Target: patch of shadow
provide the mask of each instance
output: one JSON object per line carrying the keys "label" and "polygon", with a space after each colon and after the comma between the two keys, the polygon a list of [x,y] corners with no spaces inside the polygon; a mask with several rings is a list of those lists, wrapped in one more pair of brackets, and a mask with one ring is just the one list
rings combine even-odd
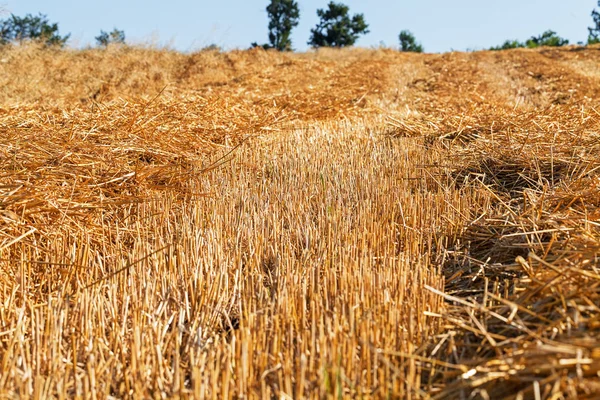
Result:
{"label": "patch of shadow", "polygon": [[567,162],[538,160],[534,162],[531,160],[507,157],[493,157],[485,156],[472,161],[463,168],[452,172],[452,178],[457,186],[462,187],[478,182],[483,184],[494,191],[509,194],[511,198],[520,197],[524,189],[540,190],[544,187],[556,185],[568,172],[568,166]]}
{"label": "patch of shadow", "polygon": [[224,313],[221,322],[221,333],[225,335],[226,339],[230,337],[234,331],[238,330],[240,326],[240,320],[239,316],[234,314],[230,315]]}

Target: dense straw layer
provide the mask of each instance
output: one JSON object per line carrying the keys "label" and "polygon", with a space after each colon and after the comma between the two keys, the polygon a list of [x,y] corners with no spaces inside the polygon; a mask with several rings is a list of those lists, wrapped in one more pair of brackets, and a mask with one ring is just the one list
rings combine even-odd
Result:
{"label": "dense straw layer", "polygon": [[116,47],[105,50],[57,51],[25,46],[0,50],[0,397],[56,397],[339,398],[568,398],[592,396],[599,388],[600,354],[600,130],[598,48],[570,48],[428,55],[401,54],[390,50],[323,50],[302,55],[260,51],[183,53]]}

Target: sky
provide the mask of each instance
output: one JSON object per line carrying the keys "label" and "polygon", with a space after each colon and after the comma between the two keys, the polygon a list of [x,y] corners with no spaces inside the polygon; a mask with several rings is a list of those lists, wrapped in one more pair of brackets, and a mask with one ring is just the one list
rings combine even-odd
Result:
{"label": "sky", "polygon": [[[11,13],[22,16],[28,13],[36,14],[40,12],[47,15],[50,22],[58,22],[61,34],[71,33],[69,44],[74,47],[93,45],[100,30],[111,31],[114,27],[125,31],[128,43],[167,46],[185,52],[193,52],[213,43],[225,49],[248,48],[251,42],[267,43],[268,39],[266,7],[269,0],[166,0],[0,0],[0,9],[4,9],[3,19]],[[363,13],[371,31],[357,42],[357,46],[368,47],[378,46],[397,47],[399,31],[407,29],[411,31],[424,46],[427,52],[442,52],[454,50],[477,50],[500,44],[507,39],[525,40],[550,29],[574,43],[587,40],[587,27],[592,24],[591,11],[598,6],[598,0],[397,0],[338,0],[348,5],[352,13]],[[300,51],[306,50],[311,28],[318,22],[317,9],[326,7],[329,0],[298,0],[301,14],[299,26],[292,33],[293,48]]]}

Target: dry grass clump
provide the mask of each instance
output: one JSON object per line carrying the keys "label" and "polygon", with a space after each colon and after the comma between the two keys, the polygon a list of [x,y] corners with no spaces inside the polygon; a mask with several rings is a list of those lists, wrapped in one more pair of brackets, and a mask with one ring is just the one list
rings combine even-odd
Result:
{"label": "dry grass clump", "polygon": [[105,50],[55,51],[17,46],[0,50],[0,359],[0,397],[360,398],[589,398],[598,390],[599,348],[600,159],[597,51],[593,49],[531,50],[435,55],[406,55],[384,50],[321,51],[304,54],[282,54],[260,50],[190,54],[124,47]]}
{"label": "dry grass clump", "polygon": [[[239,144],[248,137],[274,127],[279,123],[277,116],[269,114],[261,115],[252,107],[237,106],[224,110],[221,102],[209,102],[201,98],[191,98],[184,101],[147,101],[140,103],[114,102],[109,105],[99,105],[89,110],[40,110],[29,107],[15,107],[6,111],[0,128],[3,133],[0,142],[5,229],[10,229],[13,235],[26,226],[44,235],[63,230],[82,229],[87,224],[102,224],[98,217],[150,200],[158,193],[169,192],[175,201],[204,194],[209,188],[199,186],[197,177],[220,162],[210,154],[227,153],[227,147]],[[89,234],[99,233],[97,240],[102,241],[105,233],[89,229]]]}
{"label": "dry grass clump", "polygon": [[230,107],[254,107],[255,111],[262,109],[278,113],[283,112],[291,118],[317,120],[340,119],[370,114],[388,86],[388,72],[393,60],[391,53],[364,52],[351,53],[341,62],[331,61],[330,52],[321,52],[311,57],[269,52],[259,49],[249,51],[217,52],[200,52],[185,56],[176,52],[117,47],[108,50],[62,51],[42,51],[34,46],[4,50],[1,56],[0,69],[4,78],[0,99],[1,104],[34,104],[48,108],[61,107],[71,108],[79,103],[88,106],[94,102],[103,104],[121,99],[136,103],[142,98],[148,101],[162,91],[176,93],[178,98],[193,102],[195,97],[210,104],[219,103],[222,111],[227,112]]}
{"label": "dry grass clump", "polygon": [[587,112],[580,108],[579,113],[555,115],[536,116],[529,114],[512,118],[512,123],[467,144],[446,145],[453,157],[444,166],[452,180],[462,187],[472,187],[490,195],[490,203],[474,221],[468,224],[447,256],[445,293],[438,293],[451,304],[444,319],[448,323],[447,332],[440,334],[430,353],[433,357],[442,357],[457,367],[451,368],[434,368],[431,373],[444,383],[436,397],[459,397],[475,394],[484,398],[516,398],[523,397],[546,398],[589,396],[598,390],[600,336],[597,324],[600,296],[598,266],[600,251],[600,232],[598,203],[600,142],[597,133],[600,119],[593,109]]}
{"label": "dry grass clump", "polygon": [[552,206],[564,202],[563,195],[532,194],[529,190],[526,209],[517,214],[515,208],[498,205],[496,212],[484,217],[466,230],[462,244],[453,250],[452,259],[446,269],[446,293],[441,295],[452,304],[445,319],[449,324],[449,330],[439,337],[439,342],[433,351],[434,355],[445,354],[453,363],[461,366],[457,373],[446,371],[443,380],[455,382],[441,389],[440,397],[453,397],[474,393],[493,398],[519,396],[545,398],[562,394],[568,397],[587,396],[597,391],[599,337],[597,324],[599,295],[598,256],[600,249],[600,230],[596,222],[599,215],[597,206],[590,207],[583,212],[576,207],[561,211]]}

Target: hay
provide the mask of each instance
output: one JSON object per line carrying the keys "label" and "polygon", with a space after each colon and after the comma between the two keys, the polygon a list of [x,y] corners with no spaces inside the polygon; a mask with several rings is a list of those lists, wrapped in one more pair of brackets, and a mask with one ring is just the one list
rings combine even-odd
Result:
{"label": "hay", "polygon": [[190,54],[135,48],[54,52],[25,46],[0,50],[0,325],[1,395],[7,397],[263,397],[564,398],[591,397],[598,390],[600,305],[600,115],[594,101],[600,94],[597,50],[576,48],[416,55],[383,50],[324,50],[303,54],[282,54],[260,50]]}

